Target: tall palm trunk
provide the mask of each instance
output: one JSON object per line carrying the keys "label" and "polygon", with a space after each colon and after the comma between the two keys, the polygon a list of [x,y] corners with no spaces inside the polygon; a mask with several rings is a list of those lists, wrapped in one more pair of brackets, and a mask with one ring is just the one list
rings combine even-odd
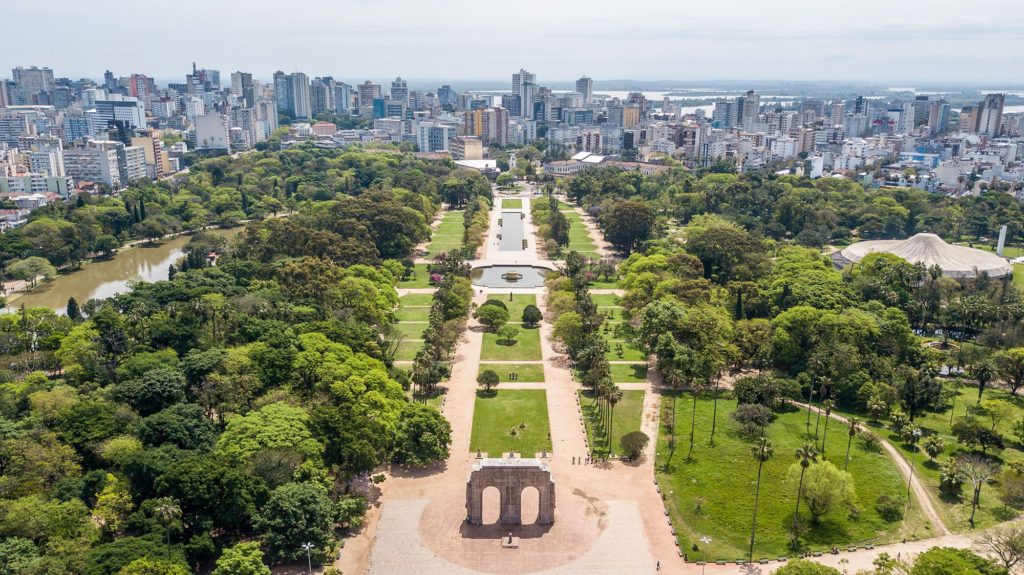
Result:
{"label": "tall palm trunk", "polygon": [[801,472],[798,487],[798,494],[794,516],[793,523],[793,533],[795,537],[798,523],[800,502],[802,498],[802,486],[804,479],[804,475],[806,471],[806,467],[802,465],[801,468]]}
{"label": "tall palm trunk", "polygon": [[748,560],[750,563],[752,560],[756,532],[757,518],[757,512],[759,501],[759,491],[762,471],[764,460],[759,458],[759,463],[756,487],[755,492],[755,498],[753,514],[753,521],[751,537]]}
{"label": "tall palm trunk", "polygon": [[720,375],[716,377],[714,390],[713,403],[713,410],[712,425],[710,439],[710,446],[714,448],[714,437],[716,428],[717,408],[718,391],[719,389]]}
{"label": "tall palm trunk", "polygon": [[692,454],[692,450],[694,445],[695,425],[696,410],[697,402],[697,390],[695,386],[693,390],[693,401],[691,419],[691,428],[689,438],[689,446],[688,457]]}
{"label": "tall palm trunk", "polygon": [[849,433],[848,442],[845,459],[844,466],[844,471],[847,471],[848,465],[850,458],[850,454],[852,442],[854,435],[853,433]]}

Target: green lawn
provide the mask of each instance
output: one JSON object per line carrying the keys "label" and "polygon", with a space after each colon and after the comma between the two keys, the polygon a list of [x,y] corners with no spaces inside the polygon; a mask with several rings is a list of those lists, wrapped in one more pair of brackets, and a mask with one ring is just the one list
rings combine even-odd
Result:
{"label": "green lawn", "polygon": [[395,354],[394,359],[397,361],[411,361],[415,359],[415,355],[423,345],[423,340],[417,339],[415,340],[405,340],[401,341]]}
{"label": "green lawn", "polygon": [[570,212],[563,212],[570,224],[569,238],[570,242],[568,247],[564,250],[567,252],[576,251],[587,257],[594,258],[599,257],[596,251],[596,246],[590,237],[588,230],[581,216],[574,211]]}
{"label": "green lawn", "polygon": [[[675,419],[676,443],[674,450],[669,447],[669,433],[662,427],[658,441],[656,474],[677,530],[681,548],[688,549],[704,534],[713,538],[708,553],[709,559],[736,560],[747,555],[757,470],[757,464],[751,455],[752,441],[741,437],[730,415],[735,409],[735,400],[718,400],[715,446],[709,447],[713,401],[703,398],[697,404],[695,442],[691,458],[687,457],[692,403],[689,395],[683,395],[678,399]],[[876,499],[883,494],[897,496],[905,492],[906,486],[893,463],[884,453],[866,451],[856,439],[852,447],[849,471],[854,478],[859,514],[855,520],[844,510],[833,511],[805,534],[804,542],[811,550],[869,542],[878,543],[909,535],[901,532],[901,523],[884,521],[875,510]],[[774,456],[763,465],[754,559],[791,555],[787,526],[791,524],[796,500],[796,490],[786,479],[788,469],[797,462],[793,452],[805,442],[805,412],[795,410],[780,414],[767,428],[767,436],[773,442]],[[845,428],[833,421],[829,427],[827,451],[829,460],[842,467],[848,438]],[[662,400],[663,422],[671,421],[671,397]],[[914,504],[907,525],[921,523]],[[915,531],[920,539],[934,534],[924,526]],[[801,515],[810,526],[808,509],[801,505]]]}
{"label": "green lawn", "polygon": [[424,306],[428,307],[432,305],[433,299],[433,294],[427,293],[415,293],[413,294],[408,294],[400,297],[399,302],[401,306]]}
{"label": "green lawn", "polygon": [[516,198],[503,198],[501,201],[501,210],[511,210],[522,209],[522,199]]}
{"label": "green lawn", "polygon": [[551,451],[546,395],[544,390],[498,390],[487,393],[479,391],[476,396],[470,447],[472,451],[480,450],[492,457],[500,457],[503,452],[517,451],[524,457],[532,457],[543,450]]}
{"label": "green lawn", "polygon": [[[615,405],[612,423],[611,452],[621,454],[621,449],[619,444],[621,437],[631,432],[641,430],[644,391],[636,390],[623,391],[623,398]],[[606,457],[609,453],[607,431],[602,415],[602,411],[594,401],[589,391],[579,391],[580,403],[586,427],[588,440],[592,454],[598,457]]]}
{"label": "green lawn", "polygon": [[510,345],[503,341],[499,344],[497,335],[492,332],[485,332],[481,354],[481,361],[493,360],[510,361],[514,360],[527,361],[538,361],[543,360],[540,345],[540,331],[538,327],[531,329],[521,329],[515,343]]}
{"label": "green lawn", "polygon": [[640,363],[635,364],[610,364],[612,381],[616,383],[625,383],[642,382],[646,381],[647,369],[647,365]]}
{"label": "green lawn", "polygon": [[404,289],[427,288],[431,287],[429,283],[429,274],[428,270],[429,264],[415,264],[412,274],[409,278],[399,282],[397,287]]}
{"label": "green lawn", "polygon": [[391,326],[393,330],[400,334],[402,339],[417,339],[421,338],[424,331],[428,328],[429,323],[425,322],[420,323],[414,322],[399,322]]}
{"label": "green lawn", "polygon": [[541,383],[545,382],[543,364],[539,363],[529,364],[516,363],[516,364],[485,364],[480,364],[479,373],[489,368],[497,373],[502,383],[510,381],[509,375],[512,371],[518,374],[517,382],[532,382]]}
{"label": "green lawn", "polygon": [[488,292],[488,299],[495,299],[500,301],[505,304],[509,312],[509,322],[517,323],[522,322],[522,317],[523,311],[528,304],[536,305],[536,296],[533,294],[514,294],[511,301],[510,301],[507,293],[495,292]]}
{"label": "green lawn", "polygon": [[[602,331],[602,335],[609,344],[609,350],[606,355],[608,361],[643,361],[647,359],[645,354],[634,346],[633,344],[621,338],[615,336],[614,333],[606,333]],[[621,345],[622,351],[621,356],[618,351],[617,345]]]}
{"label": "green lawn", "polygon": [[614,307],[618,309],[620,297],[614,294],[592,294],[591,297],[592,301],[599,307]]}
{"label": "green lawn", "polygon": [[609,281],[604,281],[603,276],[595,281],[590,282],[589,287],[592,289],[614,289],[618,288],[617,278],[611,277]]}
{"label": "green lawn", "polygon": [[464,230],[462,211],[450,211],[445,213],[441,222],[437,228],[433,231],[431,243],[427,247],[427,255],[434,255],[462,247],[462,243]]}
{"label": "green lawn", "polygon": [[[989,452],[996,461],[1005,464],[1024,461],[1023,447],[1012,432],[1012,424],[1024,417],[1024,398],[1011,396],[1008,391],[988,388],[984,393],[981,410],[977,408],[977,387],[964,386],[959,391],[954,407],[954,420],[963,417],[969,407],[982,423],[990,424],[989,408],[995,406],[1006,406],[1009,410],[1006,417],[996,423],[996,430],[1004,436],[1006,448],[998,452]],[[965,495],[958,500],[940,496],[938,488],[940,475],[937,464],[929,461],[923,450],[915,449],[901,441],[895,433],[884,427],[872,427],[872,429],[887,439],[915,464],[916,473],[925,479],[934,500],[938,502],[950,530],[965,531],[970,529],[968,521],[971,509],[969,487],[965,487]],[[926,434],[937,433],[945,441],[945,451],[938,459],[943,460],[969,448],[957,441],[950,431],[950,411],[946,409],[940,412],[920,414],[914,420]],[[1000,489],[998,485],[990,484],[982,488],[980,504],[975,519],[977,529],[986,527],[1018,515],[1011,509],[1007,509],[999,499]]]}
{"label": "green lawn", "polygon": [[1013,264],[1013,268],[1014,270],[1012,278],[1013,284],[1015,286],[1019,289],[1024,289],[1024,264]]}
{"label": "green lawn", "polygon": [[400,307],[395,313],[395,318],[400,321],[404,322],[429,321],[430,307]]}

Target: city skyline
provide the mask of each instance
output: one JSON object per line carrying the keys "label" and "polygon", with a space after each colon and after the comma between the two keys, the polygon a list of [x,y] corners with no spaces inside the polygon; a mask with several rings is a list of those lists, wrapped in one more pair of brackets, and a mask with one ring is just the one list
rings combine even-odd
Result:
{"label": "city skyline", "polygon": [[[432,78],[487,81],[503,80],[506,70],[525,67],[552,82],[572,81],[577,73],[596,79],[650,81],[835,80],[895,83],[948,81],[1009,83],[1006,71],[1015,66],[1014,55],[1024,48],[1024,17],[1014,14],[1013,0],[994,0],[985,12],[963,17],[957,12],[961,7],[948,0],[926,3],[915,0],[894,5],[878,0],[861,2],[857,17],[829,18],[821,11],[799,10],[791,3],[769,5],[746,0],[737,1],[726,22],[715,11],[680,12],[674,4],[657,0],[639,14],[624,11],[620,3],[597,1],[584,7],[528,1],[516,12],[483,11],[462,0],[446,2],[443,9],[400,0],[386,6],[345,3],[339,6],[319,6],[306,0],[291,3],[287,12],[264,0],[247,3],[242,11],[236,3],[208,5],[188,0],[181,4],[182,17],[145,20],[146,45],[165,46],[156,51],[136,43],[107,41],[90,44],[84,58],[81,30],[123,30],[119,36],[128,39],[138,23],[108,0],[82,5],[58,0],[47,16],[48,42],[33,42],[33,26],[11,26],[8,40],[14,45],[33,45],[31,58],[11,49],[0,55],[0,69],[34,65],[52,66],[60,77],[96,77],[115,65],[115,73],[141,72],[156,78],[178,77],[187,63],[197,59],[207,68],[249,70],[262,79],[277,69],[340,77],[380,77],[387,70],[412,80]],[[37,17],[26,5],[5,8],[13,22]]]}

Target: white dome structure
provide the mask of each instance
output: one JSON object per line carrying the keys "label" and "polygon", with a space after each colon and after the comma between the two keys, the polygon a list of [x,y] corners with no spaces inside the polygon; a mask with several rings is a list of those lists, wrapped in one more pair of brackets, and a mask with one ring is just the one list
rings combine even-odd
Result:
{"label": "white dome structure", "polygon": [[945,276],[958,279],[973,278],[982,273],[987,273],[988,277],[999,278],[1012,274],[1014,268],[1007,260],[991,252],[973,248],[948,244],[935,234],[929,233],[919,233],[906,240],[874,240],[855,243],[831,255],[833,260],[840,267],[855,263],[871,253],[887,253],[895,255],[913,264],[922,263],[928,267],[936,265],[942,269]]}

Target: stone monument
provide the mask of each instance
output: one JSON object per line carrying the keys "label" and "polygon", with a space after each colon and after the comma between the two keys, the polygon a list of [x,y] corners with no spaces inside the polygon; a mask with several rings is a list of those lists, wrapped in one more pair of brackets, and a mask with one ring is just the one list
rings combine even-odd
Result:
{"label": "stone monument", "polygon": [[496,487],[500,495],[500,508],[499,525],[522,525],[522,491],[528,487],[535,487],[539,494],[537,524],[554,524],[555,492],[555,485],[548,465],[537,459],[486,458],[475,464],[466,485],[466,500],[467,520],[470,524],[479,525],[483,524],[483,492],[488,487]]}

